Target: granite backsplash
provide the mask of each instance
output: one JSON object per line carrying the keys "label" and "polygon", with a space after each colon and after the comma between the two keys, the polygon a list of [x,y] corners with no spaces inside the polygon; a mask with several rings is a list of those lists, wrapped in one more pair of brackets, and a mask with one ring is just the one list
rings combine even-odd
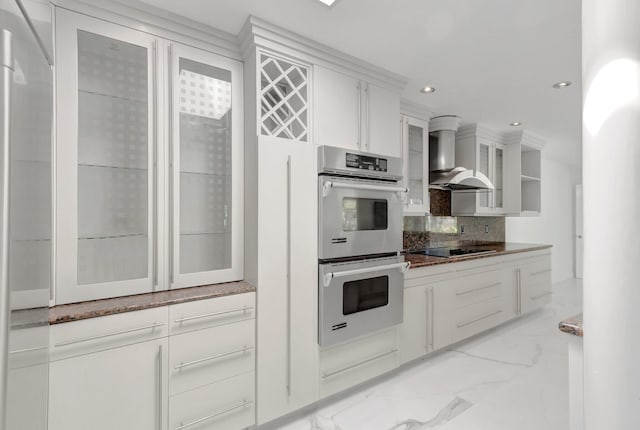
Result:
{"label": "granite backsplash", "polygon": [[460,246],[477,244],[489,242],[505,242],[505,217],[462,217],[440,216],[406,216],[404,221],[403,248],[409,251],[423,249],[428,247],[451,246]]}

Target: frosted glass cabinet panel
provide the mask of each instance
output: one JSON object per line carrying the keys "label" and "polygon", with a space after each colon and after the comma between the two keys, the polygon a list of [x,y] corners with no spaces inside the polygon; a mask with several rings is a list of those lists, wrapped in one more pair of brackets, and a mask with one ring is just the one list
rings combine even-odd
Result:
{"label": "frosted glass cabinet panel", "polygon": [[154,158],[155,150],[154,113],[155,39],[149,35],[84,16],[57,9],[57,73],[58,111],[57,144],[58,161],[57,186],[57,264],[56,303],[64,303],[152,291],[154,287],[154,201]]}
{"label": "frosted glass cabinet panel", "polygon": [[409,191],[405,199],[404,208],[404,214],[411,214],[422,215],[430,213],[430,205],[428,188],[429,182],[429,173],[428,164],[429,160],[428,129],[428,122],[406,116],[402,116],[401,123],[404,165],[404,182]]}
{"label": "frosted glass cabinet panel", "polygon": [[171,249],[172,288],[176,288],[235,280],[242,278],[241,234],[242,230],[241,174],[242,92],[241,64],[236,61],[178,44],[171,44],[169,56],[172,63],[170,105],[172,120],[172,201],[171,234],[173,242]]}

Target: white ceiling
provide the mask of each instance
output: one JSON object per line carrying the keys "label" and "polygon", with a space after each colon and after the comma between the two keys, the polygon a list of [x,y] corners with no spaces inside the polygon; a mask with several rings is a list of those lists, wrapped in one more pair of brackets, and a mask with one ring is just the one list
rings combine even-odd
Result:
{"label": "white ceiling", "polygon": [[[521,121],[524,127],[546,137],[548,155],[572,164],[581,165],[581,89],[580,0],[340,0],[330,9],[315,0],[232,0],[222,1],[200,0],[143,0],[145,2],[236,35],[250,14],[409,78],[403,97],[426,106],[436,114],[453,114],[461,116],[465,122],[482,122],[502,130],[510,129],[508,122]],[[552,83],[569,79],[574,85],[564,90],[552,89]],[[424,95],[417,90],[427,84],[438,88],[434,94]]]}

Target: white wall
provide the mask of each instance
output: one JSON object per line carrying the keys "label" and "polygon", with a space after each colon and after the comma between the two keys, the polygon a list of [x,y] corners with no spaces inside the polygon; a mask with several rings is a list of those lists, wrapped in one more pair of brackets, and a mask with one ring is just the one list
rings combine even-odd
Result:
{"label": "white wall", "polygon": [[544,243],[553,245],[552,254],[552,282],[558,282],[574,276],[574,188],[577,183],[581,183],[579,168],[555,160],[543,158],[542,173],[542,214],[538,217],[506,218],[505,228],[506,232],[505,236],[506,242]]}

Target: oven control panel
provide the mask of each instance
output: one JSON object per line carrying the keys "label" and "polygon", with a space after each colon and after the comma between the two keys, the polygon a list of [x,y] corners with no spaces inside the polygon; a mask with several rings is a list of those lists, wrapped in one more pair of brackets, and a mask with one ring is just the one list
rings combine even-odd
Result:
{"label": "oven control panel", "polygon": [[387,172],[387,159],[383,158],[375,157],[352,153],[346,152],[346,167],[372,171]]}

